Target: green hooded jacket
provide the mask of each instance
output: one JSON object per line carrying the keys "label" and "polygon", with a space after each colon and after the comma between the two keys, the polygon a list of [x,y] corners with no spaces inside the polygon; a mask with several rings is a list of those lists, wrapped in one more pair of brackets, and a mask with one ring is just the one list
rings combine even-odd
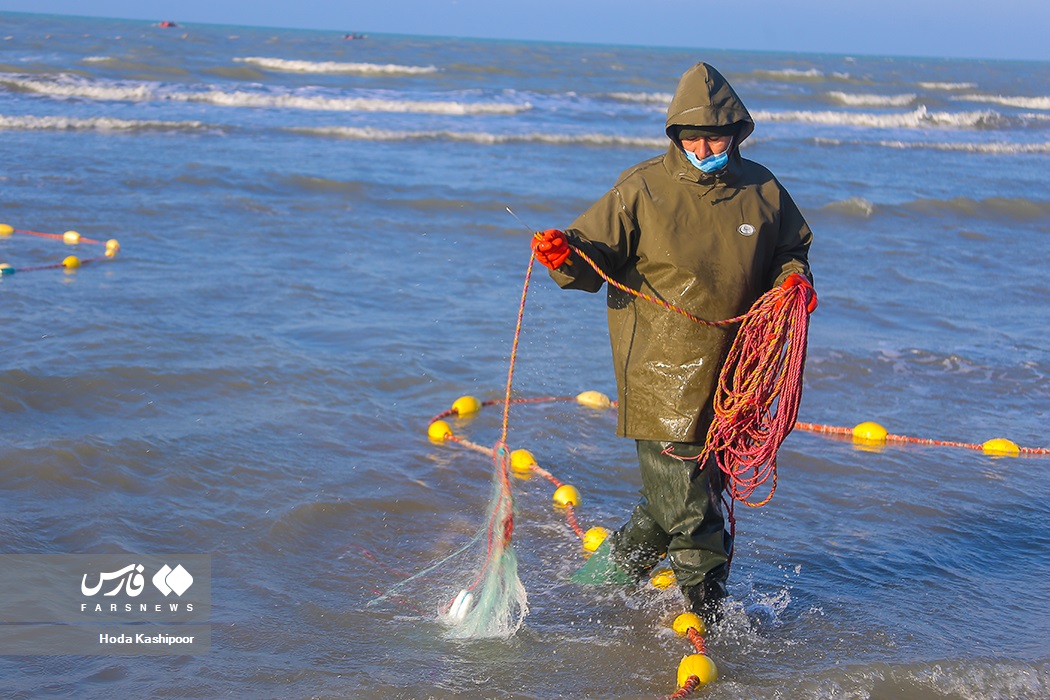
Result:
{"label": "green hooded jacket", "polygon": [[[720,73],[700,62],[683,74],[668,110],[666,129],[671,142],[667,151],[622,173],[617,184],[565,230],[570,243],[590,256],[610,278],[627,287],[668,302],[706,320],[720,320],[744,314],[761,295],[795,272],[811,278],[807,257],[812,234],[796,205],[772,173],[758,163],[741,158],[736,147],[754,131],[754,122],[739,97]],[[711,422],[713,390],[737,328],[709,328],[610,285],[607,292],[608,319],[618,390],[618,435],[636,439],[702,443]],[[708,127],[734,125],[738,127],[727,166],[714,174],[703,173],[687,160],[676,138],[676,126]],[[575,253],[570,262],[549,273],[560,287],[597,292],[605,282]]]}

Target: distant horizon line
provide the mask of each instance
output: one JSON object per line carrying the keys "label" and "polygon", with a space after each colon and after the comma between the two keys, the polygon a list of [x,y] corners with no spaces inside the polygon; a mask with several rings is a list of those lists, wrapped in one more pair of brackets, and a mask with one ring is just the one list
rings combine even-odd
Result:
{"label": "distant horizon line", "polygon": [[830,56],[846,58],[859,57],[875,59],[914,59],[952,61],[986,61],[1020,63],[1050,63],[1050,59],[989,57],[985,56],[938,56],[934,55],[878,53],[862,51],[848,52],[832,51],[738,48],[690,46],[666,44],[644,44],[597,42],[585,40],[573,41],[554,39],[543,39],[470,35],[456,35],[401,33],[366,29],[340,30],[328,29],[311,26],[284,26],[264,24],[232,24],[214,21],[182,20],[172,18],[122,17],[55,12],[29,12],[17,10],[0,10],[0,15],[21,15],[29,17],[53,17],[97,21],[146,22],[151,27],[158,27],[163,22],[174,22],[174,28],[184,28],[188,26],[219,27],[254,30],[270,30],[314,32],[339,36],[363,35],[379,37],[410,37],[440,40],[484,41],[575,46],[613,47],[639,49],[660,49],[686,51],[732,52],[777,55]]}

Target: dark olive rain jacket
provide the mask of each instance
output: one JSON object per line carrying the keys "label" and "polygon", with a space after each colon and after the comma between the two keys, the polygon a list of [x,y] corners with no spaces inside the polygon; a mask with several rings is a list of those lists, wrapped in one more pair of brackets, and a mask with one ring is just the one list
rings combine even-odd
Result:
{"label": "dark olive rain jacket", "polygon": [[[787,191],[765,167],[740,157],[737,146],[753,132],[754,122],[729,83],[713,68],[700,62],[683,75],[669,108],[666,125],[671,142],[667,151],[624,172],[615,186],[565,230],[570,242],[591,257],[612,280],[680,307],[702,319],[720,320],[744,314],[762,294],[795,272],[811,277],[807,259],[812,233]],[[649,301],[608,286],[608,318],[618,390],[618,435],[636,439],[702,443],[710,423],[712,399],[719,373],[737,328],[708,328]],[[675,138],[675,126],[721,126],[738,124],[728,165],[716,174],[705,174],[688,162]],[[597,292],[604,282],[587,263],[574,254],[571,265],[564,264],[549,274],[562,287]]]}

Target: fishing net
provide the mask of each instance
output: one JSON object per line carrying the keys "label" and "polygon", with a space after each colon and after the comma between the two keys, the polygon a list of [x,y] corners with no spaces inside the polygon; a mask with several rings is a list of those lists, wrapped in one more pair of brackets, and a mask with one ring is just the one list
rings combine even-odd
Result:
{"label": "fishing net", "polygon": [[[460,439],[454,440],[462,445],[491,455],[494,462],[492,495],[489,502],[487,520],[467,545],[398,585],[372,602],[376,603],[391,596],[398,588],[439,570],[445,575],[446,582],[460,578],[455,571],[462,561],[474,562],[469,569],[477,573],[460,584],[461,588],[453,589],[438,618],[448,627],[448,636],[461,638],[510,637],[519,629],[528,611],[526,591],[518,576],[518,561],[511,543],[514,524],[514,500],[510,482],[511,452],[506,442],[508,430],[515,360],[520,339],[526,298],[533,268],[534,257],[530,257],[519,307],[507,379],[500,437],[494,448],[488,448]],[[430,435],[445,440],[454,439],[450,430],[448,435]],[[428,433],[442,423],[433,421]]]}
{"label": "fishing net", "polygon": [[474,537],[472,548],[479,555],[478,574],[459,591],[442,614],[441,619],[449,628],[448,636],[461,638],[510,637],[519,629],[528,611],[526,591],[518,575],[518,564],[511,540],[513,528],[513,498],[507,476],[506,449],[498,448],[496,458],[498,465],[493,481],[493,491],[488,507],[489,519]]}
{"label": "fishing net", "polygon": [[[401,580],[369,603],[373,606],[385,601],[407,602],[401,595],[430,601],[432,608],[415,608],[422,613],[436,612],[437,620],[447,628],[446,635],[452,638],[506,638],[514,635],[521,626],[528,611],[527,594],[518,574],[518,561],[511,542],[514,519],[514,505],[509,478],[509,451],[503,446],[492,451],[496,465],[492,485],[492,493],[486,509],[488,515],[484,523],[466,544],[422,570]],[[481,446],[467,444],[477,449]]]}

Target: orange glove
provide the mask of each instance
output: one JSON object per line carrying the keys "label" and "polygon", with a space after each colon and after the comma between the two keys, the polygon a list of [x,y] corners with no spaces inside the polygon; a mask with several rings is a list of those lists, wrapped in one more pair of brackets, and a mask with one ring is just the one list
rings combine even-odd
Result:
{"label": "orange glove", "polygon": [[786,289],[797,286],[803,288],[807,304],[807,312],[811,314],[818,307],[818,302],[816,293],[808,278],[798,273],[791,273],[784,281],[781,285],[781,288]]}
{"label": "orange glove", "polygon": [[565,235],[561,230],[551,229],[541,232],[537,232],[533,238],[531,245],[537,260],[542,264],[552,270],[557,268],[567,261],[571,252],[567,243]]}

